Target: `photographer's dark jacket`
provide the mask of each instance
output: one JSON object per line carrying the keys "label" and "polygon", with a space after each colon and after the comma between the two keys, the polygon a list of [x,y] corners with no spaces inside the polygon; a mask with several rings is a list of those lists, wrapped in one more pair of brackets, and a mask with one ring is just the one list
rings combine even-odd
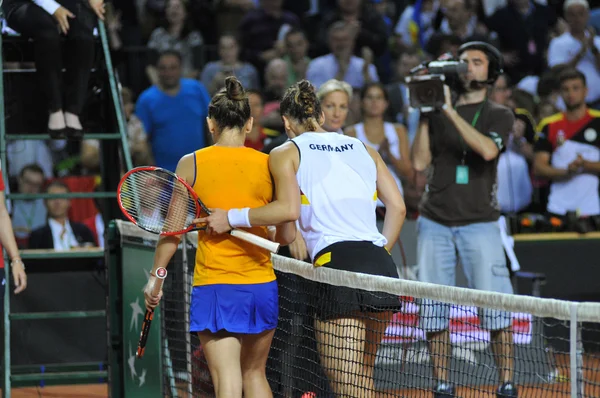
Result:
{"label": "photographer's dark jacket", "polygon": [[[428,176],[428,183],[420,205],[420,212],[425,217],[447,226],[460,226],[474,223],[495,221],[501,216],[497,196],[497,170],[498,158],[491,161],[486,161],[466,144],[452,122],[441,112],[436,112],[429,115],[429,130],[432,161]],[[493,139],[500,151],[504,149],[514,122],[514,114],[509,108],[488,101],[481,103],[464,105],[457,107],[458,114],[470,124],[476,119],[475,130]],[[462,165],[465,150],[464,164],[468,169],[468,183],[457,184],[457,167]]]}

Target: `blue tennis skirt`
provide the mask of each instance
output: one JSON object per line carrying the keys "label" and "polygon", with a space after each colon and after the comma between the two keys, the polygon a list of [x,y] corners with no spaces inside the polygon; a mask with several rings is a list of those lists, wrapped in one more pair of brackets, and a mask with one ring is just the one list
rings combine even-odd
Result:
{"label": "blue tennis skirt", "polygon": [[278,291],[277,280],[268,283],[254,284],[217,284],[197,286],[193,287],[190,312],[190,332],[209,331],[213,333],[223,330],[233,333],[248,334],[257,334],[277,327],[278,315]]}

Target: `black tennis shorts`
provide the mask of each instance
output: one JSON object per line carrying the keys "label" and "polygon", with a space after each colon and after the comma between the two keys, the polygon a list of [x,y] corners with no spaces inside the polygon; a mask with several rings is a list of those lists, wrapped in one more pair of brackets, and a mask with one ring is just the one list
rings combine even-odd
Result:
{"label": "black tennis shorts", "polygon": [[[400,300],[398,296],[380,292],[376,292],[331,285],[323,283],[314,283],[311,303],[314,310],[315,318],[323,320],[327,320],[345,317],[352,314],[391,311],[400,311]],[[360,273],[376,275],[395,278],[399,278],[397,269],[392,257],[384,247],[379,247],[368,241],[347,241],[333,244],[320,251],[315,257],[314,266],[319,266]]]}

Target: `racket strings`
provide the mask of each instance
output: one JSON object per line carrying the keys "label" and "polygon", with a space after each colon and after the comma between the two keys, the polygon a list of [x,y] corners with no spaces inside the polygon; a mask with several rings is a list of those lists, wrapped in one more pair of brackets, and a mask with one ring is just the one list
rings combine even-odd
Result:
{"label": "racket strings", "polygon": [[196,201],[185,186],[180,181],[168,174],[155,170],[144,170],[130,174],[122,184],[120,193],[122,205],[129,215],[135,220],[137,225],[144,229],[158,233],[164,233],[181,231],[191,224],[196,215]]}

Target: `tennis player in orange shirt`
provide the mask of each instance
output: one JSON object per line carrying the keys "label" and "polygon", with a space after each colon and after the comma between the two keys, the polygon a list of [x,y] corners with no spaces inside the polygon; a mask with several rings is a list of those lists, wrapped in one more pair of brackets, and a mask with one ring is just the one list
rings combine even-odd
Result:
{"label": "tennis player in orange shirt", "polygon": [[[266,376],[266,362],[278,319],[278,293],[276,279],[269,252],[228,235],[213,235],[199,231],[190,310],[190,332],[197,332],[208,364],[217,397],[230,397],[263,398],[273,397]],[[296,181],[281,175],[281,170],[270,168],[268,155],[244,146],[246,135],[253,129],[248,98],[240,82],[234,77],[227,77],[225,88],[214,96],[209,106],[208,123],[215,145],[194,152],[183,157],[178,164],[176,173],[188,182],[209,208],[232,208],[259,207],[273,202],[276,193],[278,205],[267,217],[279,221],[270,225],[279,224],[273,238],[284,246],[295,240],[296,228],[294,221],[298,218],[300,209],[300,194]],[[166,266],[176,251],[181,237],[161,237],[156,249],[153,271],[145,289],[147,309],[156,307],[162,295],[152,296],[151,289],[156,279],[154,275],[157,268]],[[248,231],[265,238],[270,235],[267,227],[247,227]],[[243,219],[248,215],[241,212],[237,215]]]}

